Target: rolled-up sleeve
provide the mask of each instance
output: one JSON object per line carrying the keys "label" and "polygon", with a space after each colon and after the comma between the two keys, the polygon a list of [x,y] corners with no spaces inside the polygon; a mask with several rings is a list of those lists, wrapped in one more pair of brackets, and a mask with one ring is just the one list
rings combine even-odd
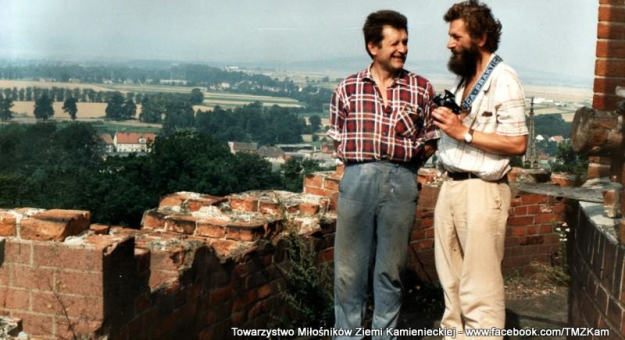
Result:
{"label": "rolled-up sleeve", "polygon": [[329,116],[329,129],[327,133],[328,137],[340,143],[341,139],[341,133],[343,126],[345,118],[345,111],[344,107],[345,97],[343,89],[340,84],[335,90],[332,96],[330,104]]}

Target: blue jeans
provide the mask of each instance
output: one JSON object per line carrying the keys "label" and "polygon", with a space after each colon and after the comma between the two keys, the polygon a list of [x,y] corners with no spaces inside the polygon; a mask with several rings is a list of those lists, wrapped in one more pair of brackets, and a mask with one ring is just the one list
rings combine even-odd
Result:
{"label": "blue jeans", "polygon": [[[373,282],[374,308],[372,330],[380,329],[384,335],[384,328],[396,328],[404,289],[402,279],[407,259],[408,245],[415,217],[416,202],[418,194],[417,182],[414,168],[387,162],[371,162],[347,165],[341,181],[338,205],[338,215],[334,254],[335,284],[335,328],[350,329],[361,328],[366,310],[370,262],[375,258]],[[384,339],[389,337],[379,337],[373,336],[372,339]]]}

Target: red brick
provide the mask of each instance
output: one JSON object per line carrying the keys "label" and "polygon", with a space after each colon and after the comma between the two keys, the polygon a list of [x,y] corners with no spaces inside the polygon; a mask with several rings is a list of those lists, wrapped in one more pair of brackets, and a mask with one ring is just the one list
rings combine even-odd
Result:
{"label": "red brick", "polygon": [[19,312],[12,312],[12,316],[22,319],[23,331],[31,336],[39,337],[43,338],[48,337],[54,334],[54,320],[53,316],[45,315],[39,315],[27,312],[17,311]]}
{"label": "red brick", "polygon": [[620,7],[616,7],[600,6],[599,9],[599,22],[625,22],[625,8]]}
{"label": "red brick", "polygon": [[599,0],[599,3],[603,5],[625,5],[625,0]]}
{"label": "red brick", "polygon": [[109,230],[109,226],[108,225],[96,224],[92,224],[89,229],[93,232],[98,235],[104,235],[108,234]]}
{"label": "red brick", "polygon": [[435,232],[433,228],[430,228],[426,230],[426,238],[434,238],[435,234]]}
{"label": "red brick", "polygon": [[526,245],[531,245],[544,244],[545,242],[545,237],[541,235],[537,236],[520,237],[519,241],[519,245],[525,246]]}
{"label": "red brick", "polygon": [[72,294],[98,297],[103,295],[103,277],[102,273],[90,273],[80,272],[60,271],[56,273],[56,283],[57,291],[60,293]]}
{"label": "red brick", "polygon": [[596,77],[594,81],[593,91],[596,93],[610,94],[610,95],[615,93],[616,86],[622,86],[625,82],[625,78],[600,77]]}
{"label": "red brick", "polygon": [[308,187],[308,186],[312,187],[323,188],[323,184],[324,176],[319,174],[313,174],[307,174],[304,179],[304,186]]}
{"label": "red brick", "polygon": [[334,248],[329,248],[331,249],[326,249],[319,252],[318,257],[319,262],[321,263],[325,263],[333,260],[334,258]]}
{"label": "red brick", "polygon": [[95,321],[82,318],[76,319],[72,319],[68,320],[62,317],[60,318],[56,318],[56,334],[58,338],[63,339],[73,339],[77,338],[80,339],[80,337],[75,337],[78,335],[92,335],[102,327],[102,321],[99,320]]}
{"label": "red brick", "polygon": [[102,320],[104,313],[104,305],[101,298],[73,296],[61,294],[40,293],[32,292],[32,299],[33,311],[42,314],[64,315],[66,312],[69,317],[83,318],[93,320]]}
{"label": "red brick", "polygon": [[311,187],[305,187],[304,190],[305,193],[317,195],[327,197],[333,197],[331,196],[335,193],[334,191],[317,188]]}
{"label": "red brick", "polygon": [[417,231],[413,231],[411,238],[411,240],[420,240],[425,238],[425,231],[423,230],[419,230]]}
{"label": "red brick", "polygon": [[343,175],[345,169],[345,165],[343,164],[339,164],[338,166],[337,164],[336,171],[336,175],[341,176]]}
{"label": "red brick", "polygon": [[278,203],[272,199],[263,198],[261,197],[259,201],[259,207],[258,211],[263,214],[267,214],[272,216],[277,217],[281,216],[282,213],[280,207]]}
{"label": "red brick", "polygon": [[417,250],[420,251],[421,251],[429,249],[433,249],[434,245],[434,241],[430,239],[425,239],[427,240],[423,240],[417,243]]}
{"label": "red brick", "polygon": [[161,286],[166,284],[171,283],[179,278],[179,275],[177,271],[151,270],[148,284],[152,290],[155,290],[162,287]]}
{"label": "red brick", "polygon": [[535,223],[539,224],[540,223],[550,223],[553,221],[558,221],[560,217],[559,215],[553,214],[540,214],[536,216],[535,217]]}
{"label": "red brick", "polygon": [[522,216],[527,214],[527,207],[525,206],[520,206],[522,207],[517,207],[513,209],[513,216]]}
{"label": "red brick", "polygon": [[72,210],[65,210],[53,209],[38,213],[27,218],[23,218],[20,223],[20,236],[22,239],[46,241],[47,240],[64,241],[66,237],[76,235],[89,229],[90,221],[90,212],[86,211]]}
{"label": "red brick", "polygon": [[551,224],[544,224],[540,226],[540,230],[539,233],[542,234],[547,234],[553,232],[553,226],[552,228]]}
{"label": "red brick", "polygon": [[197,218],[192,216],[182,215],[170,215],[165,218],[164,230],[170,232],[181,233],[190,235],[194,234],[196,227]]}
{"label": "red brick", "polygon": [[512,236],[525,236],[527,232],[527,231],[526,227],[513,227],[512,230]]}
{"label": "red brick", "polygon": [[27,290],[18,289],[14,289],[6,287],[0,287],[0,308],[15,309],[17,310],[28,311],[30,310],[30,292]]}
{"label": "red brick", "polygon": [[340,183],[340,178],[327,177],[325,181],[324,188],[328,190],[337,191],[338,193],[339,189]]}
{"label": "red brick", "polygon": [[233,311],[236,311],[241,309],[257,301],[258,299],[258,293],[256,289],[252,289],[245,292],[241,294],[237,294],[238,298],[234,301],[233,307]]}
{"label": "red brick", "polygon": [[[538,234],[539,228],[538,226],[532,225],[527,227],[527,235],[534,235]],[[514,235],[517,236],[523,236],[521,235]]]}
{"label": "red brick", "polygon": [[185,208],[189,211],[198,211],[203,207],[216,205],[226,200],[226,198],[222,197],[206,195],[202,195],[194,193],[182,192],[178,192],[164,197],[159,203],[159,207],[171,207],[180,206]]}
{"label": "red brick", "polygon": [[210,293],[210,302],[211,306],[215,306],[227,301],[233,297],[233,291],[232,286],[229,285],[227,286],[215,289]]}
{"label": "red brick", "polygon": [[534,220],[534,216],[525,216],[523,217],[517,217],[509,218],[507,224],[510,226],[525,226],[533,224]]}
{"label": "red brick", "polygon": [[161,250],[151,249],[151,270],[177,271],[184,263],[186,251],[180,247],[172,247]]}
{"label": "red brick", "polygon": [[258,198],[253,196],[237,195],[233,195],[228,197],[230,202],[230,206],[232,210],[240,211],[253,212],[258,211]]}
{"label": "red brick", "polygon": [[625,39],[625,25],[613,25],[609,23],[605,22],[601,22],[598,24],[597,35],[598,39]]}
{"label": "red brick", "polygon": [[228,240],[220,240],[212,243],[211,245],[213,249],[219,257],[223,258],[227,258],[231,256],[237,252],[241,247],[239,242]]}
{"label": "red brick", "polygon": [[319,204],[304,202],[300,202],[297,207],[300,213],[307,216],[312,216],[317,214],[320,210],[320,208]]}
{"label": "red brick", "polygon": [[523,204],[547,203],[549,202],[549,197],[545,195],[531,194],[527,195],[525,195],[521,196],[521,200]]}
{"label": "red brick", "polygon": [[33,260],[35,266],[55,267],[59,268],[92,271],[103,271],[103,250],[80,246],[69,246],[61,243],[39,242],[33,243]]}
{"label": "red brick", "polygon": [[530,215],[534,215],[539,214],[541,209],[539,204],[535,204],[533,205],[527,206],[527,214]]}
{"label": "red brick", "polygon": [[16,218],[13,214],[6,212],[0,212],[0,236],[4,237],[15,236],[16,234]]}
{"label": "red brick", "polygon": [[614,57],[621,57],[625,55],[625,41],[611,40],[598,40],[596,47],[596,57],[603,57],[607,58]]}
{"label": "red brick", "polygon": [[[242,221],[229,224],[226,230],[226,239],[244,241],[255,241],[263,237],[265,233],[269,226],[267,222],[263,221]],[[274,225],[275,228],[275,222]]]}
{"label": "red brick", "polygon": [[31,264],[32,242],[23,242],[18,240],[12,239],[7,239],[5,243],[5,252],[4,257],[5,263]]}
{"label": "red brick", "polygon": [[149,229],[160,229],[164,227],[165,223],[166,214],[162,212],[158,211],[158,209],[154,209],[150,210],[146,210],[143,215],[141,223],[141,227]]}
{"label": "red brick", "polygon": [[14,265],[12,268],[12,279],[11,286],[15,287],[31,289],[35,289],[43,291],[53,291],[54,286],[53,284],[54,270],[43,268],[33,268],[29,266],[24,266]]}

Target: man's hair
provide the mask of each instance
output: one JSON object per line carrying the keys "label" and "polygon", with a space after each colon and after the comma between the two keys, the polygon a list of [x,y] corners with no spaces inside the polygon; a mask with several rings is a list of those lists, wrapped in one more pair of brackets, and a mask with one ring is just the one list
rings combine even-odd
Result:
{"label": "man's hair", "polygon": [[383,30],[384,26],[389,26],[399,30],[404,30],[408,33],[407,20],[405,16],[398,12],[390,10],[381,10],[370,14],[369,14],[363,27],[363,31],[365,40],[365,47],[367,52],[372,59],[373,57],[368,48],[368,44],[372,43],[379,46],[384,37],[383,36]]}
{"label": "man's hair", "polygon": [[484,47],[489,52],[495,52],[498,48],[501,34],[502,26],[499,20],[495,19],[489,7],[478,0],[470,0],[454,4],[447,12],[443,18],[448,23],[458,19],[462,19],[468,32],[472,39],[479,39],[486,34],[486,41]]}

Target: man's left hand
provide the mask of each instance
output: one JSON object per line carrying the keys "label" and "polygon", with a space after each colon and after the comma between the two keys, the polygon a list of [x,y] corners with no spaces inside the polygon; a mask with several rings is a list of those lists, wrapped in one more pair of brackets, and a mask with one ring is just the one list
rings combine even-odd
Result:
{"label": "man's left hand", "polygon": [[463,125],[459,115],[454,114],[451,110],[445,107],[438,107],[431,113],[434,118],[434,123],[437,127],[448,135],[448,136],[457,140],[463,140],[465,135],[469,130],[469,128]]}

